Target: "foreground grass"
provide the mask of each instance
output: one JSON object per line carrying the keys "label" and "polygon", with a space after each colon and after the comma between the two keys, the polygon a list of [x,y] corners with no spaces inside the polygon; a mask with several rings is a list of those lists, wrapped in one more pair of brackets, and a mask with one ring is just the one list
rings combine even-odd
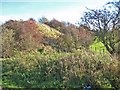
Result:
{"label": "foreground grass", "polygon": [[120,88],[120,84],[119,86],[120,80],[119,74],[120,70],[120,62],[116,60],[114,60],[110,61],[111,57],[107,54],[103,55],[92,53],[94,52],[87,52],[83,50],[84,51],[71,53],[67,53],[59,52],[61,53],[56,52],[50,53],[42,53],[42,54],[36,51],[28,52],[29,53],[23,52],[16,52],[16,54],[14,57],[6,59],[2,61],[3,67],[2,79],[3,87],[10,87],[14,88],[16,87],[21,88],[19,87],[30,88],[77,88],[83,88],[84,85],[89,83],[93,88]]}

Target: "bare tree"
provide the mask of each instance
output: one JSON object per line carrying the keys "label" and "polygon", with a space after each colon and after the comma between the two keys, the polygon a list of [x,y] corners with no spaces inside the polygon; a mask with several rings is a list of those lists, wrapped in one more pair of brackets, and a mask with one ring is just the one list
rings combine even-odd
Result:
{"label": "bare tree", "polygon": [[119,39],[120,34],[119,36],[120,32],[120,1],[116,2],[118,1],[115,2],[110,2],[106,4],[103,8],[104,9],[100,9],[94,10],[96,9],[90,10],[92,9],[87,9],[88,11],[84,13],[84,15],[81,19],[82,21],[80,22],[84,25],[85,25],[95,31],[97,36],[98,36],[99,39],[104,45],[110,54],[116,53],[120,53],[120,51],[117,50],[119,45],[116,44],[120,43],[120,37]]}

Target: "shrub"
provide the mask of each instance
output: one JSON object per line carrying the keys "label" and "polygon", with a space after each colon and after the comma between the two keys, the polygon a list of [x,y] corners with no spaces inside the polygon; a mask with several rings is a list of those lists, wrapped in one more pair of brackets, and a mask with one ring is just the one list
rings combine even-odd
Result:
{"label": "shrub", "polygon": [[14,53],[13,52],[15,45],[16,41],[15,43],[14,33],[15,34],[13,30],[12,29],[8,29],[3,27],[2,29],[2,33],[1,31],[0,34],[2,34],[2,57],[11,57]]}
{"label": "shrub", "polygon": [[[114,60],[110,61],[110,56],[106,54],[105,55],[95,54],[91,52],[87,52],[83,50],[81,52],[69,53],[53,53],[39,54],[41,53],[35,51],[27,53],[25,52],[20,52],[14,57],[10,59],[4,60],[3,61],[3,86],[5,85],[6,81],[6,79],[10,81],[16,85],[17,87],[42,88],[83,88],[84,86],[84,84],[89,84],[93,87],[91,88],[120,88],[119,84],[120,80],[119,73],[119,61]],[[63,56],[64,54],[64,58]]]}
{"label": "shrub", "polygon": [[15,21],[11,20],[2,25],[3,29],[2,28],[3,34],[3,54],[7,53],[5,54],[8,54],[5,56],[13,54],[12,53],[12,51],[10,50],[16,49],[20,51],[25,50],[31,50],[35,49],[39,47],[39,48],[41,47],[41,43],[43,39],[43,37],[41,33],[39,32],[38,27],[38,26],[35,21],[30,19],[31,20],[25,21]]}

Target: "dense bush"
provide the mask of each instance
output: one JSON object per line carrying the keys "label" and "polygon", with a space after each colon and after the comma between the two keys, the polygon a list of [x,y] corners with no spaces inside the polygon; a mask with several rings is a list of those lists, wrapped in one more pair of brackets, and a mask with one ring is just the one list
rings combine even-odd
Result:
{"label": "dense bush", "polygon": [[28,33],[30,34],[28,35],[32,37],[31,38],[35,40],[40,41],[42,40],[42,34],[39,32],[37,23],[33,20],[29,19],[31,20],[23,21],[16,21],[10,20],[8,21],[4,24],[2,25],[8,29],[13,29],[15,33],[15,38],[16,40],[20,40],[22,36],[24,38],[23,36]]}
{"label": "dense bush", "polygon": [[3,31],[2,29],[2,33],[1,31],[0,33],[2,36],[2,53],[1,57],[9,57],[13,55],[14,53],[13,52],[15,45],[16,41],[15,43],[14,33],[15,34],[13,30],[11,29],[9,29],[2,27]]}
{"label": "dense bush", "polygon": [[25,53],[23,52],[18,52],[14,57],[9,59],[3,60],[3,73],[2,75],[3,87],[8,87],[8,86],[12,87],[16,87],[41,88],[83,88],[85,84],[89,84],[93,87],[91,88],[116,88],[116,90],[120,87],[119,82],[120,84],[120,78],[119,76],[120,72],[119,68],[120,66],[119,64],[120,62],[115,60],[109,61],[112,59],[107,55],[103,55],[95,54],[91,52],[86,52],[83,50],[79,51],[81,52],[71,53],[47,53],[39,54],[41,53],[35,51],[23,54]]}

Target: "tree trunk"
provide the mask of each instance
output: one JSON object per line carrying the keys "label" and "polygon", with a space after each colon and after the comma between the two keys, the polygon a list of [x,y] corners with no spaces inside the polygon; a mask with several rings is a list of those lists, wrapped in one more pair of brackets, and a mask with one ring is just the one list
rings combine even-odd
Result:
{"label": "tree trunk", "polygon": [[107,45],[104,39],[103,42],[103,43],[109,53],[112,54],[114,53],[114,50],[111,50],[109,46],[108,47],[108,43]]}

